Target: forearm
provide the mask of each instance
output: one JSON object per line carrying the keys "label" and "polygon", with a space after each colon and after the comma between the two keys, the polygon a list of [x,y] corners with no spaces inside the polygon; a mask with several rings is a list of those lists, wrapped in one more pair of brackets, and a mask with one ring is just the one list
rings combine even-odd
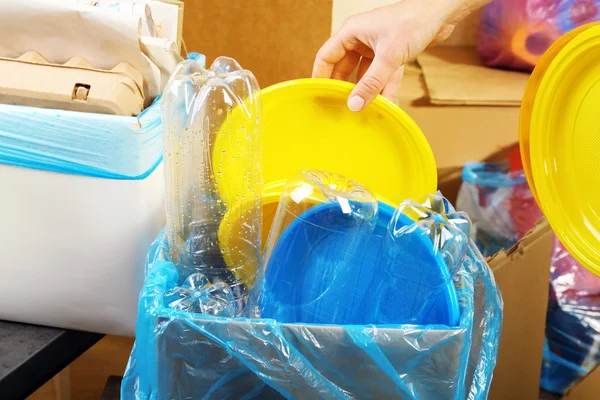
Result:
{"label": "forearm", "polygon": [[445,3],[450,11],[449,17],[453,20],[457,20],[457,22],[461,20],[474,11],[484,6],[493,0],[437,0],[443,3]]}

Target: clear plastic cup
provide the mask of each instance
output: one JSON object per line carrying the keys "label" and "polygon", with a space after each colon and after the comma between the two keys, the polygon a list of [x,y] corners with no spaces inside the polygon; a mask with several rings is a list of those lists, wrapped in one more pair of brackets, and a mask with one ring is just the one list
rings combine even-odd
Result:
{"label": "clear plastic cup", "polygon": [[170,259],[179,267],[181,283],[192,273],[202,273],[211,283],[224,282],[231,287],[238,305],[243,306],[249,289],[253,283],[260,247],[262,217],[261,122],[261,108],[260,89],[254,75],[243,68],[232,58],[219,57],[207,71],[195,60],[186,60],[179,64],[168,83],[163,96],[161,109],[163,128],[164,165],[166,185],[166,231],[170,252]]}
{"label": "clear plastic cup", "polygon": [[293,323],[297,322],[308,323],[339,324],[352,323],[364,295],[364,288],[361,281],[361,261],[376,223],[378,204],[373,194],[361,185],[342,176],[322,171],[306,170],[287,183],[284,189],[266,245],[259,273],[259,282],[253,290],[251,316],[276,319],[281,322]]}

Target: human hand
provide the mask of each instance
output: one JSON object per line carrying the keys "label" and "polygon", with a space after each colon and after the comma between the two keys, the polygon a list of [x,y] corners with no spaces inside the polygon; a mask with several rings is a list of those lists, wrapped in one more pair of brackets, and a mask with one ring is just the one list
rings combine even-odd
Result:
{"label": "human hand", "polygon": [[317,54],[313,69],[313,78],[331,78],[341,80],[348,80],[353,71],[358,67],[357,75],[358,83],[348,98],[348,107],[354,111],[360,111],[365,107],[380,93],[392,101],[396,100],[402,78],[404,64],[414,58],[429,46],[434,45],[448,38],[456,24],[476,8],[491,0],[402,0],[397,3],[352,16],[346,20],[341,29],[324,44]]}

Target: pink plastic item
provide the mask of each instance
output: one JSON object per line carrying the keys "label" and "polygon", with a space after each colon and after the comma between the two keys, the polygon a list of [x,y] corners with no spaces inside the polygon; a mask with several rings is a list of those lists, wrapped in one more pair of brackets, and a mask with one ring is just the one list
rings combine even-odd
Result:
{"label": "pink plastic item", "polygon": [[534,68],[540,58],[553,42],[565,33],[581,25],[600,19],[600,0],[495,0],[483,9],[478,42],[478,51],[483,62],[486,66],[519,70],[530,71]]}

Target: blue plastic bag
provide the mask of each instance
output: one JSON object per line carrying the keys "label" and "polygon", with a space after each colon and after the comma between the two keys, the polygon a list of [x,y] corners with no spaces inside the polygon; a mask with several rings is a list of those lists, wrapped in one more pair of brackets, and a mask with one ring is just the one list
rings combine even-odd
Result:
{"label": "blue plastic bag", "polygon": [[527,232],[533,228],[538,220],[542,218],[542,214],[529,188],[523,171],[509,171],[509,163],[485,163],[474,162],[466,163],[462,173],[463,183],[460,188],[456,205],[458,209],[465,212],[470,216],[472,223],[472,236],[483,255],[487,257],[495,254],[502,249],[507,250],[516,244]]}
{"label": "blue plastic bag", "polygon": [[145,283],[140,296],[135,345],[126,370],[121,393],[123,399],[225,399],[276,398],[301,399],[398,398],[417,399],[486,399],[496,361],[502,317],[502,301],[491,272],[477,248],[471,243],[463,266],[454,277],[460,310],[460,324],[454,328],[441,325],[416,326],[410,325],[383,326],[282,324],[270,319],[223,318],[179,311],[166,306],[165,295],[175,286],[180,278],[174,264],[169,261],[167,244],[162,234],[151,247],[148,258]]}

